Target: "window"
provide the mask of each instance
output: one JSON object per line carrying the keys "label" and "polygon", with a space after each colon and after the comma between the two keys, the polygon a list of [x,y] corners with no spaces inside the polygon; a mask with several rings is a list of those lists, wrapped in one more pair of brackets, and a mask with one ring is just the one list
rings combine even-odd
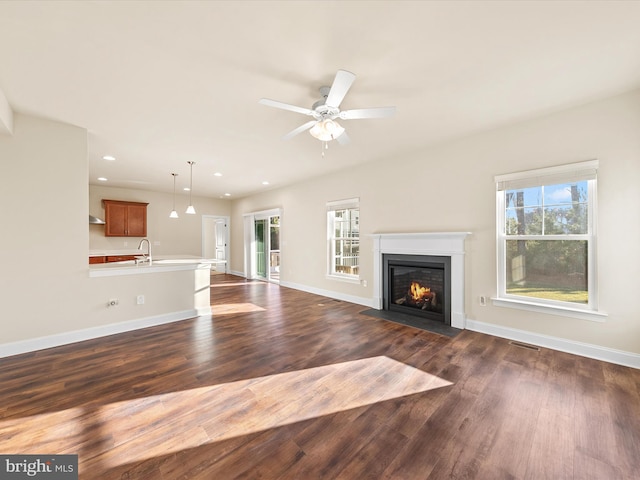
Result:
{"label": "window", "polygon": [[548,307],[557,309],[597,311],[596,280],[596,232],[595,225],[597,160],[575,164],[497,176],[498,299]]}
{"label": "window", "polygon": [[359,280],[359,199],[350,199],[336,202],[328,202],[327,207],[328,260],[328,275],[345,279]]}

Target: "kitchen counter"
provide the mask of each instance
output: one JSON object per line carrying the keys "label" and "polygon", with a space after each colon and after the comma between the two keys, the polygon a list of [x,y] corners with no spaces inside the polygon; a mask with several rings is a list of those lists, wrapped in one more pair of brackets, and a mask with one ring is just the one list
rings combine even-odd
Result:
{"label": "kitchen counter", "polygon": [[135,275],[153,273],[158,273],[184,270],[211,269],[211,265],[224,265],[226,261],[211,259],[188,255],[165,255],[157,257],[153,257],[151,264],[147,263],[142,263],[136,264],[134,260],[89,265],[89,277],[99,277],[129,275]]}
{"label": "kitchen counter", "polygon": [[151,264],[143,263],[136,264],[134,260],[89,265],[90,289],[96,315],[102,315],[105,325],[112,325],[115,331],[127,330],[211,314],[210,289],[211,266],[223,262],[191,255],[155,255]]}

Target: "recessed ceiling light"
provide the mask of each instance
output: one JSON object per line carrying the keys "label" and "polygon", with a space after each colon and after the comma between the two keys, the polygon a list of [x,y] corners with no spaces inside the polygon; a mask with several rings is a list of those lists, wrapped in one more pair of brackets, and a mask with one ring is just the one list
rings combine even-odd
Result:
{"label": "recessed ceiling light", "polygon": [[117,159],[113,156],[109,155],[106,155],[102,157],[104,161],[105,160],[110,161],[114,161]]}
{"label": "recessed ceiling light", "polygon": [[223,195],[228,197],[232,195],[229,193],[226,193]]}
{"label": "recessed ceiling light", "polygon": [[269,185],[269,182],[268,181],[264,181],[263,180],[262,185]]}
{"label": "recessed ceiling light", "polygon": [[108,179],[104,177],[98,177],[97,180],[102,182],[106,182]]}
{"label": "recessed ceiling light", "polygon": [[219,172],[216,172],[215,171],[214,176],[221,177],[222,175],[223,174]]}

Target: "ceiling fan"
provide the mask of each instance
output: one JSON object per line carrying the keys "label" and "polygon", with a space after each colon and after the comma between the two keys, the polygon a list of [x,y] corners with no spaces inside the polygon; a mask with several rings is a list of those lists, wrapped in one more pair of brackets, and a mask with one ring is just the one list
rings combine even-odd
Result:
{"label": "ceiling fan", "polygon": [[395,112],[395,107],[379,107],[341,111],[339,107],[356,77],[353,73],[343,70],[338,70],[331,87],[324,86],[320,88],[322,98],[313,104],[311,109],[296,106],[265,98],[260,99],[259,103],[268,106],[296,112],[313,117],[314,118],[283,136],[283,140],[287,140],[309,129],[311,135],[324,142],[336,139],[341,145],[347,145],[350,141],[344,129],[335,119],[347,120],[391,117]]}

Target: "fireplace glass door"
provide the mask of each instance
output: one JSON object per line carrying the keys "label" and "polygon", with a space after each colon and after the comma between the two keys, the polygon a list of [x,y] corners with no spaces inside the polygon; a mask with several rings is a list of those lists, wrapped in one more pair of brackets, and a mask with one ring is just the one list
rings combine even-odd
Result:
{"label": "fireplace glass door", "polygon": [[449,306],[450,302],[450,260],[446,257],[422,257],[395,255],[385,260],[387,277],[384,281],[385,289],[385,309],[428,318],[450,324]]}

